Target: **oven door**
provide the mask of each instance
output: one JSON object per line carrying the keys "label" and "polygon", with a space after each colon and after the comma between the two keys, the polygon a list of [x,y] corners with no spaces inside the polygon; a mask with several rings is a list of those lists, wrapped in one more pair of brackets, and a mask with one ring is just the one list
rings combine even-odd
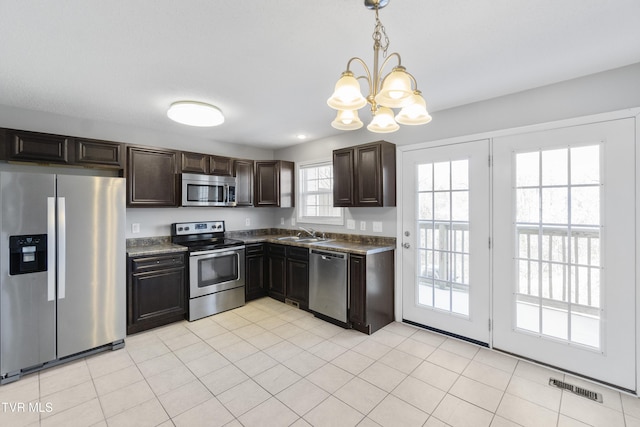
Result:
{"label": "oven door", "polygon": [[194,298],[238,287],[244,286],[245,282],[245,251],[244,246],[240,247],[228,248],[215,250],[198,252],[191,252],[189,262],[189,276],[190,298]]}

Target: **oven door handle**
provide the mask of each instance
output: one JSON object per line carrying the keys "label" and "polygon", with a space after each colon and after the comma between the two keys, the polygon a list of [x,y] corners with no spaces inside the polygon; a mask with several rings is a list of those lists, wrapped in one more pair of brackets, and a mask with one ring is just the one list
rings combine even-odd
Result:
{"label": "oven door handle", "polygon": [[232,255],[237,254],[237,250],[244,250],[246,246],[234,246],[233,248],[213,249],[214,250],[190,252],[190,257],[212,257]]}

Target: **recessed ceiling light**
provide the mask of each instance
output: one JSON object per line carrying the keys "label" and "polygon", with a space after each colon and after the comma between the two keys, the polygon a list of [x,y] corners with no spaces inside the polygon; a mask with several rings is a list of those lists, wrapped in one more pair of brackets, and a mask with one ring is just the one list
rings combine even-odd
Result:
{"label": "recessed ceiling light", "polygon": [[224,117],[220,109],[210,104],[194,101],[180,101],[172,103],[167,112],[167,116],[172,120],[185,125],[201,127],[210,127],[219,125],[224,122]]}
{"label": "recessed ceiling light", "polygon": [[303,134],[300,134],[296,135],[297,139],[302,140],[303,140],[307,139],[307,135]]}

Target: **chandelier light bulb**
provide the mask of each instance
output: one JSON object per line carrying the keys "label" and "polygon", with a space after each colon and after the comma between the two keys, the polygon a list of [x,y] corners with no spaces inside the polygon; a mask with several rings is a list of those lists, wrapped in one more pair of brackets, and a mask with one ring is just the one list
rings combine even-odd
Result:
{"label": "chandelier light bulb", "polygon": [[359,83],[350,71],[345,71],[336,84],[333,95],[327,100],[327,104],[332,108],[339,110],[356,110],[365,106],[367,102],[365,98],[362,96]]}
{"label": "chandelier light bulb", "polygon": [[332,127],[341,130],[355,130],[361,128],[363,125],[362,121],[359,119],[357,110],[339,110],[337,114],[336,119],[331,123]]}
{"label": "chandelier light bulb", "polygon": [[172,103],[167,112],[167,116],[172,120],[179,123],[191,126],[202,127],[207,127],[218,126],[224,122],[224,117],[220,109],[210,104],[194,101],[181,101]]}
{"label": "chandelier light bulb", "polygon": [[432,119],[426,108],[426,103],[420,91],[416,90],[410,99],[412,103],[404,107],[395,118],[397,123],[405,125],[419,125],[429,123]]}
{"label": "chandelier light bulb", "polygon": [[394,132],[399,129],[399,126],[394,119],[393,111],[389,108],[385,107],[378,107],[371,122],[367,127],[368,130],[373,132],[380,133],[389,133]]}
{"label": "chandelier light bulb", "polygon": [[380,92],[375,98],[376,103],[392,108],[396,108],[403,107],[409,103],[413,93],[411,85],[411,78],[404,67],[400,66],[397,66],[384,78]]}

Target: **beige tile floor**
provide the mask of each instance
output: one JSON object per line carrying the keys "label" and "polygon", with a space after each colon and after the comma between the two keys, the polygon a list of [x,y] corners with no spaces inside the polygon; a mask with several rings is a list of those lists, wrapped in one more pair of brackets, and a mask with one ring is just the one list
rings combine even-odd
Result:
{"label": "beige tile floor", "polygon": [[[265,426],[497,426],[640,426],[640,399],[474,345],[395,322],[370,336],[337,327],[269,298],[263,298],[234,310],[194,322],[181,322],[127,337],[125,349],[100,354],[27,376],[15,383],[0,387],[0,426]],[[605,402],[596,403],[549,386],[550,375],[602,393]]]}

